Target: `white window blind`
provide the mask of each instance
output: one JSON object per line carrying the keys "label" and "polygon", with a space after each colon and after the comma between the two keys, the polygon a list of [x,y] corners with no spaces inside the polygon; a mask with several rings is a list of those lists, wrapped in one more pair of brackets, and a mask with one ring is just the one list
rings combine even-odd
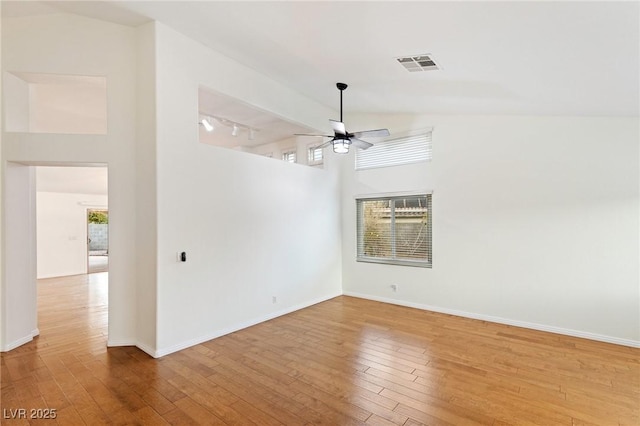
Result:
{"label": "white window blind", "polygon": [[432,267],[432,241],[431,194],[410,196],[403,196],[357,199],[357,261],[413,266]]}
{"label": "white window blind", "polygon": [[323,150],[322,148],[314,147],[309,147],[308,150],[308,164],[311,165],[315,165],[322,164],[323,160]]}
{"label": "white window blind", "polygon": [[415,135],[402,137],[380,141],[373,146],[366,150],[357,150],[356,155],[356,170],[393,166],[412,163],[431,160],[432,156],[432,131],[429,130]]}
{"label": "white window blind", "polygon": [[294,163],[296,163],[296,151],[294,150],[290,151],[288,151],[283,153],[282,155],[282,159],[287,162]]}

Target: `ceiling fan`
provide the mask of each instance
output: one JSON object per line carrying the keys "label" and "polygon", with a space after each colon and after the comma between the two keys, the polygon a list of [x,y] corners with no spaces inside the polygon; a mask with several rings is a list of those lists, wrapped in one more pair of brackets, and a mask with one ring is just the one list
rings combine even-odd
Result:
{"label": "ceiling fan", "polygon": [[315,136],[332,138],[330,140],[314,148],[323,148],[332,144],[334,153],[348,153],[351,144],[360,149],[366,149],[374,145],[372,143],[362,140],[363,137],[385,137],[390,135],[389,131],[385,129],[368,130],[351,133],[347,132],[343,122],[342,99],[343,91],[349,86],[344,83],[337,83],[336,86],[340,92],[340,121],[333,120],[329,120],[334,132],[334,136],[328,135],[302,134],[295,134],[299,136]]}

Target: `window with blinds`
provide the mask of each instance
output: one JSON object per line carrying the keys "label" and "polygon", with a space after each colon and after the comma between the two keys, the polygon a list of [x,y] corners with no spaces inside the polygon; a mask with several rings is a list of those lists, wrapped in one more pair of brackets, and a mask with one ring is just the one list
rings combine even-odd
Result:
{"label": "window with blinds", "polygon": [[357,261],[413,266],[432,267],[432,236],[431,193],[422,195],[402,196],[356,199],[357,206]]}
{"label": "window with blinds", "polygon": [[432,156],[432,131],[428,130],[415,135],[406,136],[385,140],[377,143],[373,146],[365,150],[357,150],[356,155],[356,170],[360,170],[383,167],[394,166],[418,162],[431,160]]}
{"label": "window with blinds", "polygon": [[319,165],[323,163],[323,149],[316,146],[313,146],[308,148],[308,164],[311,165]]}
{"label": "window with blinds", "polygon": [[297,159],[296,158],[296,151],[294,150],[289,151],[283,152],[282,157],[283,160],[287,162],[294,163],[296,163]]}

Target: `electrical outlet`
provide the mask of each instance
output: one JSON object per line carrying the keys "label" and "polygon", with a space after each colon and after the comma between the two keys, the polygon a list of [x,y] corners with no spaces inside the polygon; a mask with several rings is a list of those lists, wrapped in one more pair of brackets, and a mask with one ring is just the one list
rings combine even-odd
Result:
{"label": "electrical outlet", "polygon": [[397,284],[393,284],[390,286],[393,292],[397,292],[398,288]]}
{"label": "electrical outlet", "polygon": [[272,296],[272,302],[273,304],[277,303],[277,298],[276,296]]}

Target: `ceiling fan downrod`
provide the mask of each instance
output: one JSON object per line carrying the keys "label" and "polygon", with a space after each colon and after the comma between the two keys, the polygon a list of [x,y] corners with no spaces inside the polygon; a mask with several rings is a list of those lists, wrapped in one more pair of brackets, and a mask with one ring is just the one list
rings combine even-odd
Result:
{"label": "ceiling fan downrod", "polygon": [[347,84],[338,82],[336,85],[336,86],[340,91],[340,122],[343,122],[343,105],[342,98],[343,92],[348,86]]}

